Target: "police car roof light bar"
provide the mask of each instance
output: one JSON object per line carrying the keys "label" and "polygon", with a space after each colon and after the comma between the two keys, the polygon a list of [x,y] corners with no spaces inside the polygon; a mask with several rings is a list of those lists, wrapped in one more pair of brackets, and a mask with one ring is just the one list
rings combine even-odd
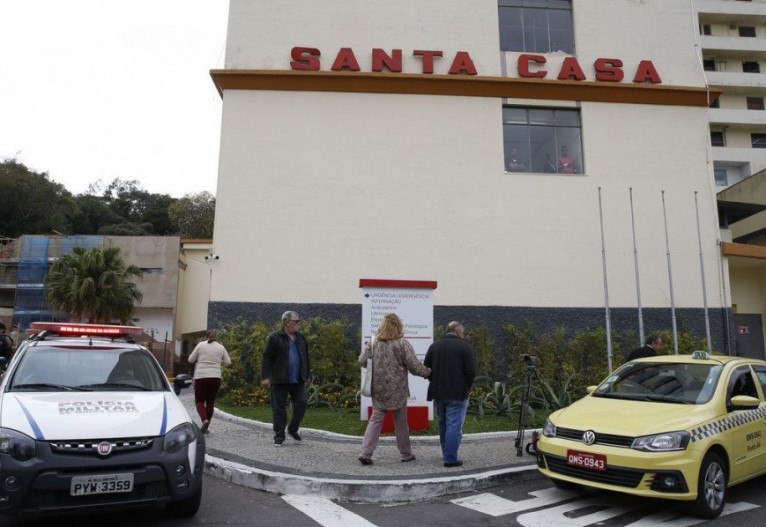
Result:
{"label": "police car roof light bar", "polygon": [[30,324],[30,331],[35,332],[39,332],[44,331],[61,335],[82,336],[103,336],[116,337],[128,335],[139,334],[143,331],[141,327],[116,325],[98,324],[84,324],[72,323],[50,322],[34,322]]}

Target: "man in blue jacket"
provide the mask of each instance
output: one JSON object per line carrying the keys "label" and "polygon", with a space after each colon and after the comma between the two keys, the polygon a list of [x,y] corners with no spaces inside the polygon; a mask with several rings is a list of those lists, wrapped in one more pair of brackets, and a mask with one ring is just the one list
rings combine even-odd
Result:
{"label": "man in blue jacket", "polygon": [[436,341],[429,347],[424,362],[425,366],[431,368],[431,373],[427,396],[428,400],[434,400],[434,406],[438,416],[440,439],[445,467],[460,467],[463,463],[457,456],[462,436],[463,425],[469,402],[468,396],[476,374],[476,358],[472,345],[464,339],[464,328],[458,321],[448,323],[446,336]]}
{"label": "man in blue jacket", "polygon": [[[271,403],[275,446],[282,446],[285,439],[285,427],[290,436],[296,441],[302,441],[299,428],[307,406],[307,396],[306,389],[310,384],[310,365],[307,340],[299,331],[301,320],[299,314],[293,311],[286,311],[282,316],[283,328],[271,334],[267,339],[262,362],[261,385],[271,390]],[[287,425],[287,398],[288,394],[292,403],[292,416],[288,427]]]}

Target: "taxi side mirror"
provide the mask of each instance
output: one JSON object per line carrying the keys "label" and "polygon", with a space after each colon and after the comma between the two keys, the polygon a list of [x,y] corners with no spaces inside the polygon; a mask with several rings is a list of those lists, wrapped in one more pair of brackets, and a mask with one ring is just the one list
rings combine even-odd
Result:
{"label": "taxi side mirror", "polygon": [[593,385],[586,387],[586,392],[587,394],[591,394],[596,390],[597,386],[598,385]]}
{"label": "taxi side mirror", "polygon": [[192,383],[192,377],[187,374],[180,374],[174,377],[173,383],[174,391],[176,395],[180,395],[182,389],[189,387]]}
{"label": "taxi side mirror", "polygon": [[738,395],[731,398],[730,403],[730,407],[736,410],[745,410],[756,409],[759,407],[760,403],[759,399],[750,396],[744,395]]}

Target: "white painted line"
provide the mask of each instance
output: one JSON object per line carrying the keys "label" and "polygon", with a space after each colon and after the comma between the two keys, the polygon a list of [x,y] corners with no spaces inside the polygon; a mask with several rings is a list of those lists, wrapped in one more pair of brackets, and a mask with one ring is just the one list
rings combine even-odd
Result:
{"label": "white painted line", "polygon": [[[694,518],[687,516],[679,516],[678,512],[661,512],[648,516],[630,524],[624,527],[688,527],[708,521],[703,519]],[[728,516],[728,515],[760,507],[759,506],[748,502],[738,502],[734,503],[726,503],[720,517]]]}
{"label": "white painted line", "polygon": [[321,525],[327,527],[375,527],[375,525],[358,515],[341,507],[328,499],[301,495],[283,495],[283,500]]}
{"label": "white painted line", "polygon": [[489,493],[484,493],[451,500],[453,504],[465,507],[490,516],[496,517],[546,506],[568,499],[583,495],[574,492],[562,490],[555,487],[551,487],[528,493],[535,498],[514,501]]}

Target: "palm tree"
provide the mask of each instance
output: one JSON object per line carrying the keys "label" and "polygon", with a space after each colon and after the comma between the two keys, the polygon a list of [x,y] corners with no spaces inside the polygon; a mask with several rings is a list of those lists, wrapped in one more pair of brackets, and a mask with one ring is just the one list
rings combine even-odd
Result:
{"label": "palm tree", "polygon": [[108,323],[118,319],[121,323],[126,323],[130,320],[135,302],[140,302],[143,296],[134,283],[130,281],[130,277],[140,277],[142,273],[139,267],[125,264],[121,257],[119,248],[105,248],[95,247],[88,250],[81,247],[75,247],[72,252],[58,259],[49,270],[46,279],[46,297],[50,306],[77,319],[87,318],[89,322]]}

